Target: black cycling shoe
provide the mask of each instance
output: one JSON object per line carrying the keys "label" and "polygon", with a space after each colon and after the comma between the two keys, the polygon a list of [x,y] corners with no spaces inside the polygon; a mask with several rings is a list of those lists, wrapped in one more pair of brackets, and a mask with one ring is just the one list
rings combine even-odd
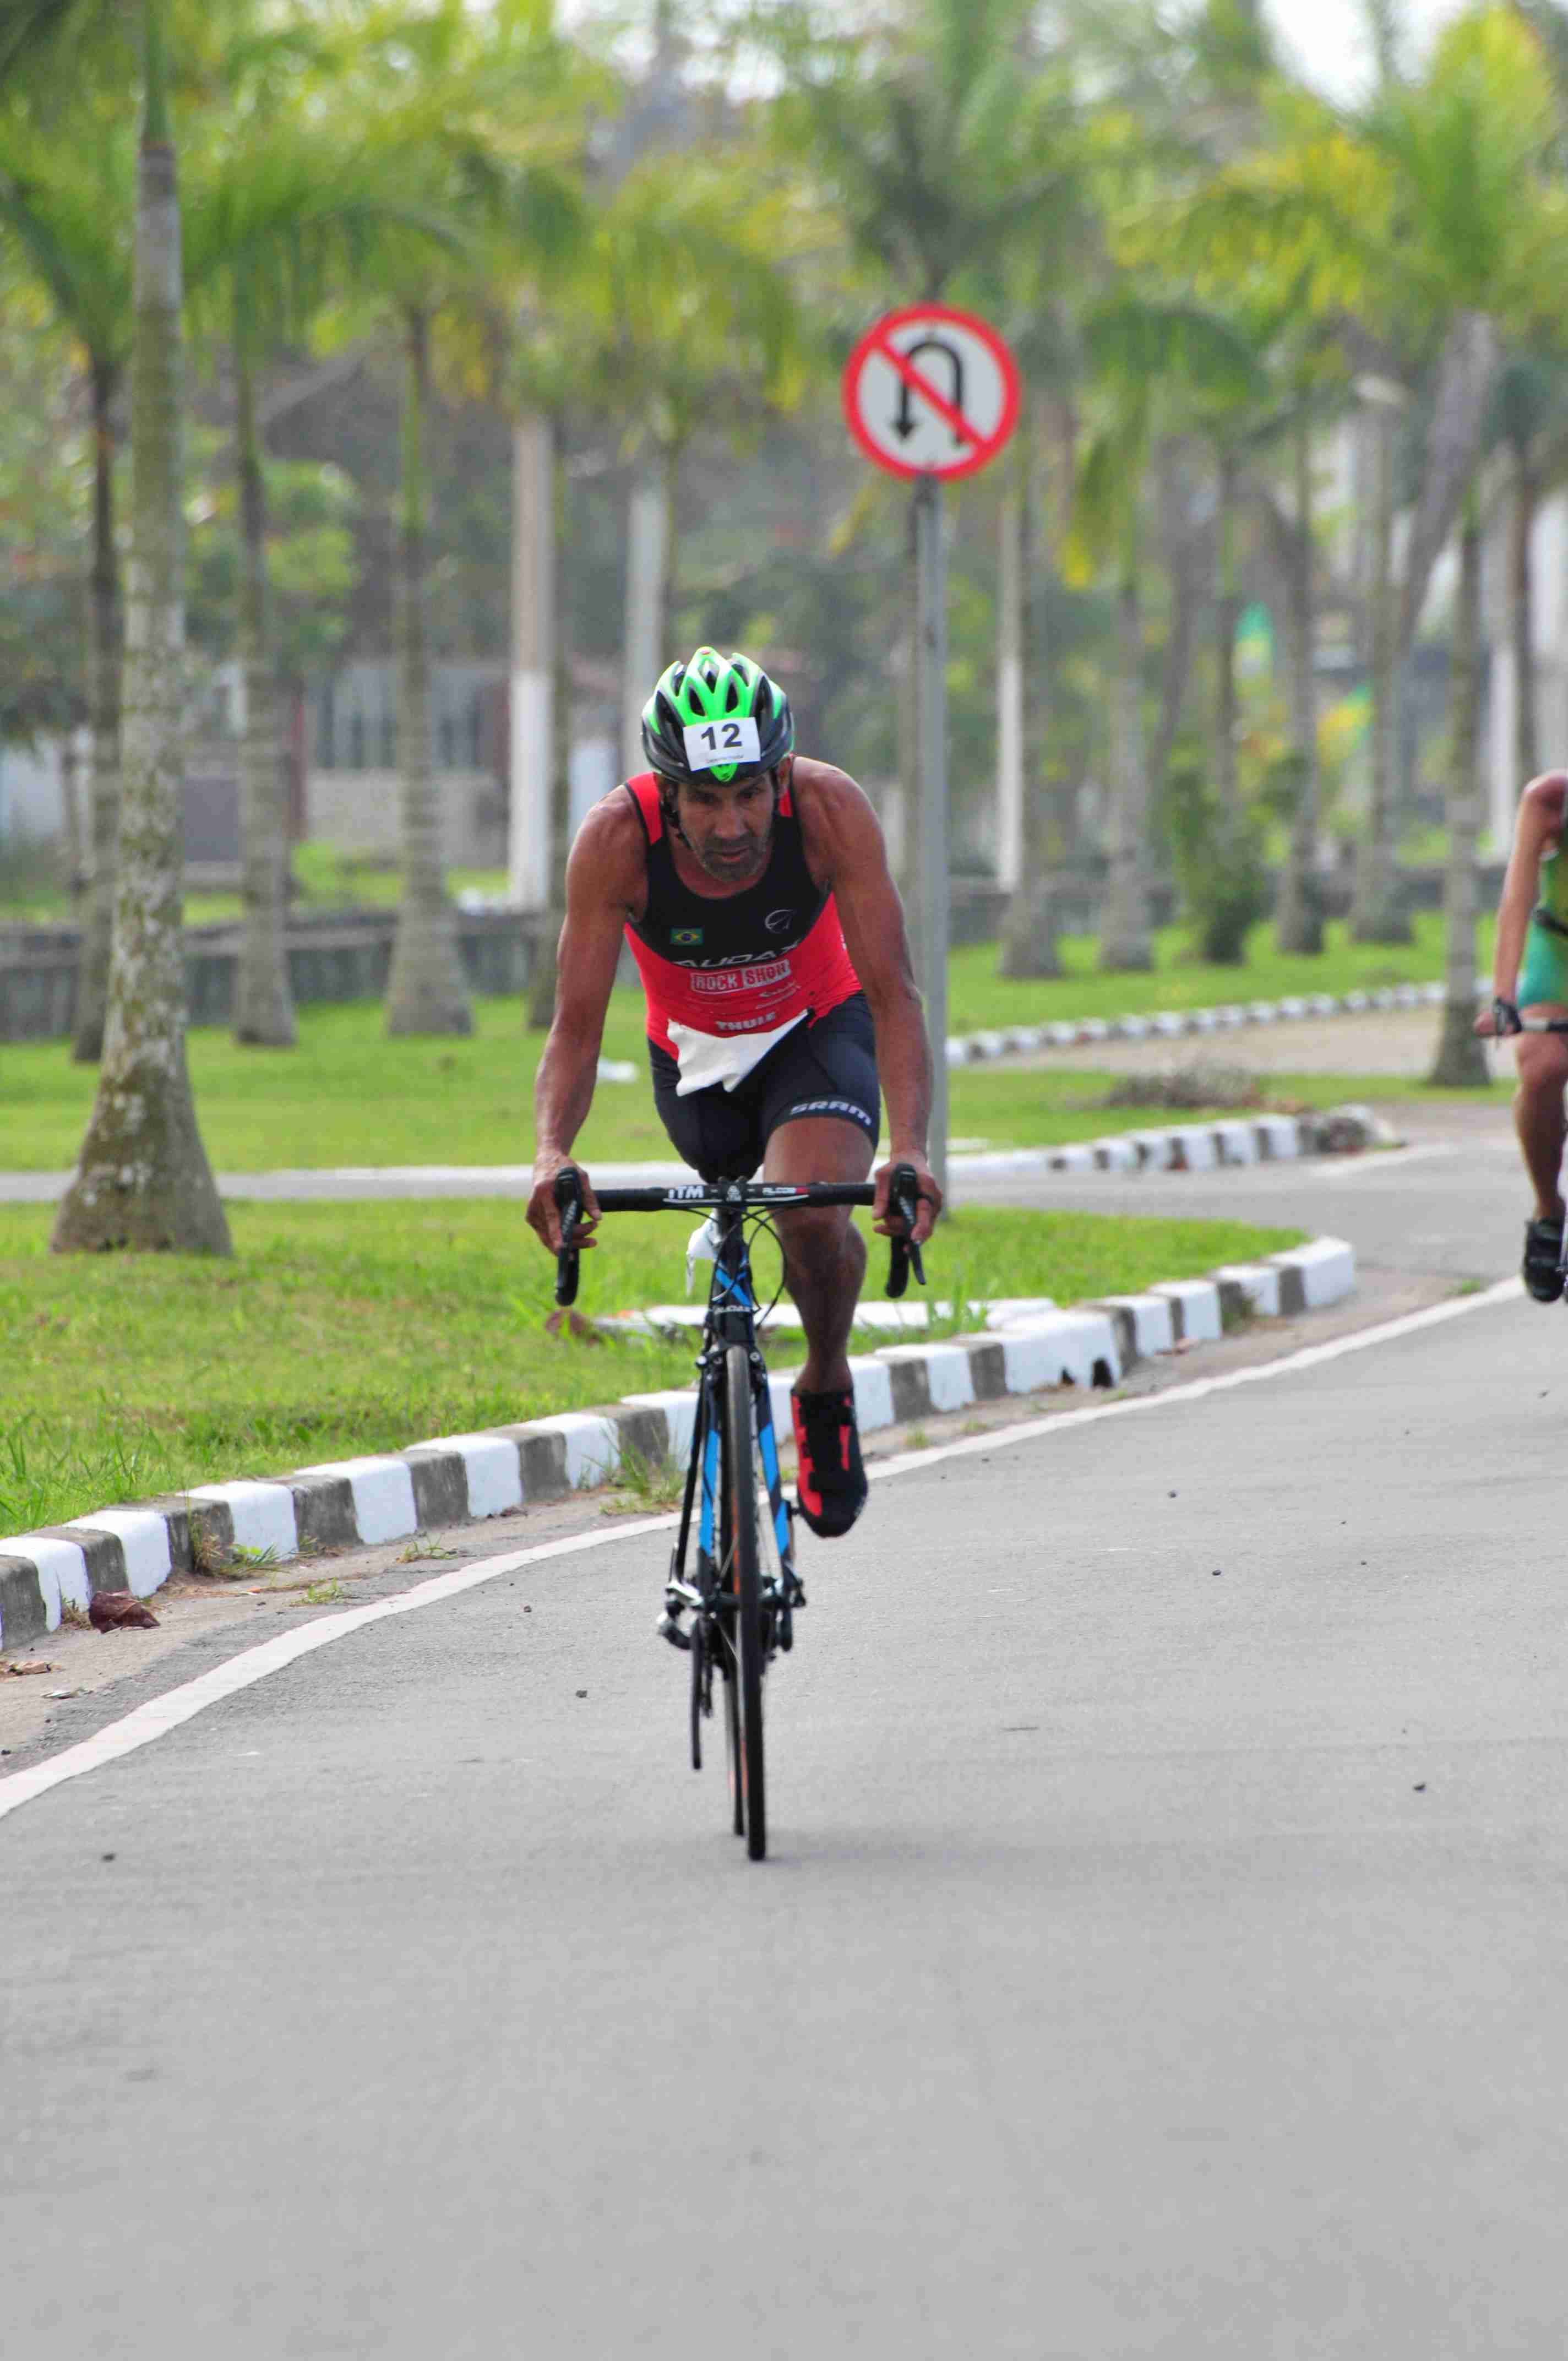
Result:
{"label": "black cycling shoe", "polygon": [[809,1394],[791,1393],[792,1415],[797,1455],[797,1491],[799,1510],[808,1526],[822,1538],[839,1537],[850,1529],[866,1503],[868,1488],[859,1442],[852,1389]]}
{"label": "black cycling shoe", "polygon": [[1563,1231],[1563,1218],[1531,1218],[1526,1224],[1522,1275],[1524,1285],[1531,1297],[1541,1303],[1552,1303],[1561,1299],[1564,1290],[1564,1274],[1561,1265]]}

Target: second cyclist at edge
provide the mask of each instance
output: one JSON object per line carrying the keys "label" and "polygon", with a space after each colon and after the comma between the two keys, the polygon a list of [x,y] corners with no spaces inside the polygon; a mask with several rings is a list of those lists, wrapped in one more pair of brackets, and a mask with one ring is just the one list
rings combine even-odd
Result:
{"label": "second cyclist at edge", "polygon": [[[879,1082],[888,1108],[890,1155],[877,1171],[874,1225],[888,1231],[888,1178],[894,1164],[914,1166],[920,1199],[915,1242],[927,1238],[942,1201],[927,1160],[931,1057],[900,903],[874,811],[859,785],[833,764],[795,754],[788,698],[750,658],[703,648],[665,669],[644,709],[641,738],[650,770],[620,785],[587,816],[569,857],[554,1020],[535,1081],[536,1152],[528,1221],[550,1249],[560,1244],[554,1183],[591,1107],[604,1022],[624,937],[643,981],[654,1103],[675,1148],[707,1180],[762,1173],[773,1182],[863,1181],[879,1132]],[[795,1208],[778,1212],[786,1284],[802,1315],[807,1356],[792,1394],[800,1512],[815,1532],[830,1537],[849,1531],[867,1499],[847,1352],[867,1256],[847,1208]],[[598,1217],[589,1178],[580,1165],[587,1231]]]}

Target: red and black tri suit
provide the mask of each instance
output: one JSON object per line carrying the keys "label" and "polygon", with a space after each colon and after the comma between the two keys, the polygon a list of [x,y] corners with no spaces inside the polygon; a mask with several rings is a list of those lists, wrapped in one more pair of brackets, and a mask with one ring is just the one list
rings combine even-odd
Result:
{"label": "red and black tri suit", "polygon": [[833,895],[811,879],[799,819],[787,789],[778,799],[769,865],[760,880],[731,896],[706,897],[683,884],[676,872],[654,774],[646,772],[626,783],[647,841],[647,900],[644,917],[625,930],[644,986],[652,1082],[659,1114],[679,1153],[705,1178],[749,1176],[760,1168],[768,1138],[784,1122],[828,1115],[856,1123],[875,1139],[881,1125],[872,1016],[846,947]]}

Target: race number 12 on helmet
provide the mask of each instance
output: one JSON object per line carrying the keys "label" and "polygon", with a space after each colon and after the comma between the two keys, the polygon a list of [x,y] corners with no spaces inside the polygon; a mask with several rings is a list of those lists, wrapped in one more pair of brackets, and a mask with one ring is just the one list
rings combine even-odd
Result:
{"label": "race number 12 on helmet", "polygon": [[721,785],[772,770],[794,750],[794,724],[788,699],[756,663],[740,653],[726,658],[710,647],[702,647],[688,661],[673,662],[662,675],[642,712],[641,737],[645,757],[661,778],[675,784],[710,779]]}

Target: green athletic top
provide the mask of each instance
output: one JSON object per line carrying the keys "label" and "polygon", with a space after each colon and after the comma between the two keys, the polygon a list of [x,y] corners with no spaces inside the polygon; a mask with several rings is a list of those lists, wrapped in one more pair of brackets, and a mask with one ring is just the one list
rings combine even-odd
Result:
{"label": "green athletic top", "polygon": [[1537,908],[1543,911],[1560,926],[1568,928],[1568,860],[1564,860],[1560,845],[1559,851],[1544,856],[1541,862],[1538,884]]}
{"label": "green athletic top", "polygon": [[1560,850],[1544,857],[1541,864],[1537,902],[1527,933],[1525,951],[1514,999],[1521,1009],[1546,1003],[1568,1006],[1568,861]]}

